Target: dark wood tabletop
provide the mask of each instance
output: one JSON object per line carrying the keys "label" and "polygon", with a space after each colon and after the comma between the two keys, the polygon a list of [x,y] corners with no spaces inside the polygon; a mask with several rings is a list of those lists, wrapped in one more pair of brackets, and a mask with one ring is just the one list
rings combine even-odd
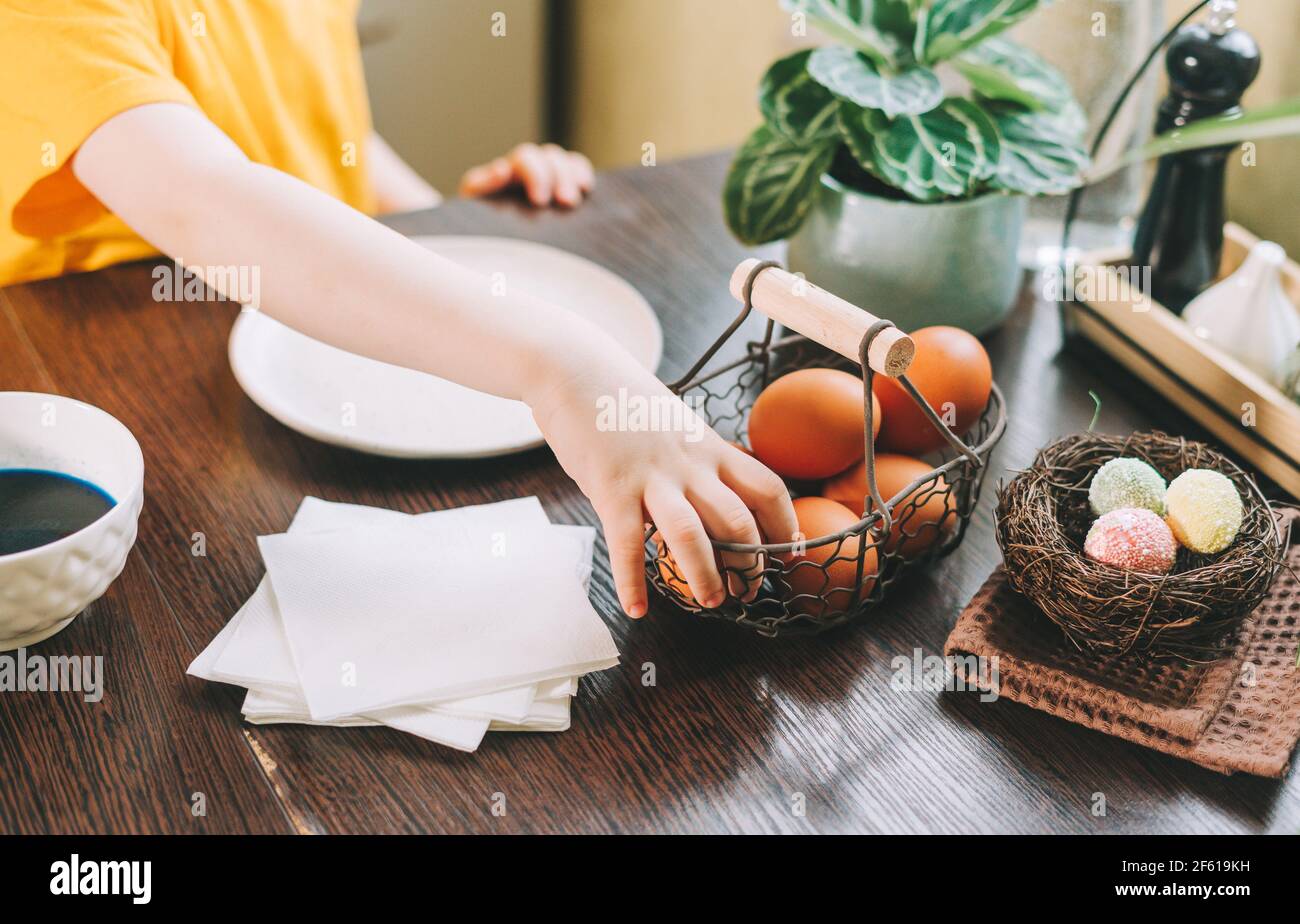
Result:
{"label": "dark wood tabletop", "polygon": [[[899,585],[881,609],[850,627],[809,640],[770,640],[689,616],[656,597],[647,619],[630,623],[618,611],[603,544],[598,543],[591,598],[613,632],[623,659],[617,668],[583,679],[569,732],[488,736],[477,753],[463,754],[389,729],[246,725],[239,716],[242,690],[189,677],[184,669],[254,590],[263,572],[255,537],[284,530],[305,494],[414,512],[537,494],[555,522],[596,524],[592,510],[546,449],[474,463],[393,461],[319,444],[276,423],[245,396],[230,373],[226,351],[234,304],[154,302],[150,262],[0,290],[0,388],[71,395],[104,408],[132,429],[146,454],[146,494],[138,542],[120,579],[66,630],[36,647],[39,654],[103,655],[105,696],[94,704],[75,694],[0,693],[0,832],[1071,832],[1182,833],[1300,831],[1300,781],[1228,777],[1005,701],[985,703],[969,693],[895,692],[890,661],[898,655],[939,654],[957,615],[999,560],[990,517],[995,483],[1053,438],[1088,427],[1094,390],[1102,400],[1099,429],[1117,433],[1153,427],[1202,437],[1194,424],[1101,354],[1062,346],[1056,311],[1027,285],[1009,323],[986,339],[1011,420],[970,530],[956,553]],[[666,336],[661,378],[680,376],[737,311],[726,281],[744,252],[723,227],[718,196],[727,159],[719,156],[604,175],[591,202],[572,214],[532,212],[511,201],[455,203],[391,221],[408,234],[487,234],[538,240],[592,259],[631,281],[658,311]],[[207,535],[206,557],[190,554],[196,531]],[[1105,794],[1106,816],[1093,815],[1094,793]],[[506,815],[492,814],[496,792],[506,794]],[[655,664],[656,686],[640,683],[647,663]],[[206,815],[192,812],[196,792],[204,795]]]}

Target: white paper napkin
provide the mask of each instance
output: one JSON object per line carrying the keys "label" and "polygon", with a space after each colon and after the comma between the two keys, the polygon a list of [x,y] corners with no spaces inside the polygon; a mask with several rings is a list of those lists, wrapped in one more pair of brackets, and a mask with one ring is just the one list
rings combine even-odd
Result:
{"label": "white paper napkin", "polygon": [[580,550],[572,539],[547,528],[525,527],[489,530],[477,523],[443,522],[436,531],[410,521],[354,530],[262,537],[259,542],[302,688],[313,719],[324,720],[398,706],[485,694],[497,689],[580,674],[616,664],[617,652],[608,631],[572,574]]}
{"label": "white paper napkin", "polygon": [[304,699],[282,694],[249,690],[241,710],[247,720],[256,724],[274,724],[289,723],[349,727],[361,725],[393,725],[395,720],[420,721],[420,736],[456,746],[463,733],[472,735],[475,728],[481,731],[564,731],[569,727],[570,697],[566,695],[552,698],[534,700],[527,714],[516,720],[475,720],[445,714],[436,708],[410,707],[377,711],[368,716],[350,716],[321,723],[311,718]]}
{"label": "white paper napkin", "polygon": [[[305,704],[291,696],[250,690],[245,700],[243,713],[247,721],[254,724],[302,724],[346,727],[386,725],[459,750],[472,751],[478,747],[491,724],[488,719],[473,719],[442,714],[416,707],[406,707],[378,712],[371,716],[350,716],[326,722],[316,722],[306,713]],[[501,728],[519,728],[520,726],[503,724]]]}
{"label": "white paper napkin", "polygon": [[[474,750],[487,731],[562,731],[570,726],[570,697],[577,693],[577,675],[616,664],[617,653],[607,629],[585,599],[595,538],[592,528],[551,525],[535,497],[417,515],[306,498],[285,535],[259,539],[270,571],[246,604],[190,666],[189,674],[249,687],[243,712],[255,724],[286,722],[342,726],[387,725],[462,750]],[[523,598],[517,608],[484,607],[475,582],[511,599]],[[293,601],[288,627],[271,580],[279,573]],[[447,587],[453,608],[435,602]],[[310,672],[310,690],[302,681],[304,663]],[[343,672],[330,677],[328,665],[337,664]],[[363,670],[371,682],[360,683]]]}
{"label": "white paper napkin", "polygon": [[[270,688],[300,692],[299,682],[269,582],[265,577],[249,600],[191,668],[191,672],[208,679],[261,689]],[[442,512],[413,516],[395,511],[322,501],[315,498],[305,499],[289,528],[289,534],[405,521],[426,522]],[[444,711],[451,714],[508,722],[522,721],[534,696],[531,686],[488,693],[468,700],[443,702]],[[550,524],[535,497],[459,509],[462,515],[499,525],[503,522],[546,526]],[[585,590],[589,583],[591,558],[594,545],[594,528],[577,526],[549,526],[554,530],[577,539],[581,546],[575,570]],[[564,685],[566,694],[576,693],[576,677]]]}
{"label": "white paper napkin", "polygon": [[[206,679],[235,684],[254,689],[296,694],[297,700],[302,700],[301,689],[269,581],[263,579],[254,594],[236,616],[237,625],[224,649],[206,670]],[[523,720],[535,696],[535,686],[527,685],[487,693],[479,696],[447,701],[440,704],[442,712],[467,718],[480,718],[510,722]]]}

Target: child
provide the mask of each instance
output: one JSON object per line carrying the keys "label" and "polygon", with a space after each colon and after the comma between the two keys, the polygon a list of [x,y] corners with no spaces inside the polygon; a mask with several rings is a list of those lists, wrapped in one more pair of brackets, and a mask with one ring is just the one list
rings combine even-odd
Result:
{"label": "child", "polygon": [[[791,502],[779,477],[708,430],[701,441],[665,432],[613,432],[596,427],[598,400],[626,388],[629,395],[660,399],[668,390],[606,334],[560,307],[527,295],[493,298],[484,279],[437,256],[366,216],[369,212],[430,207],[438,195],[371,132],[355,26],[358,0],[0,0],[0,209],[0,285],[83,270],[162,253],[194,266],[259,266],[261,310],[318,341],[527,403],[560,463],[593,504],[604,529],[620,604],[634,619],[647,611],[642,538],[646,520],[656,523],[698,601],[715,606],[726,593],[708,538],[737,542],[788,541],[797,531]],[[576,205],[593,180],[586,159],[554,147],[526,146],[466,175],[461,191],[477,196],[522,182],[533,205]],[[730,591],[749,596],[757,586],[732,578]],[[744,556],[729,556],[726,564],[749,568]]]}

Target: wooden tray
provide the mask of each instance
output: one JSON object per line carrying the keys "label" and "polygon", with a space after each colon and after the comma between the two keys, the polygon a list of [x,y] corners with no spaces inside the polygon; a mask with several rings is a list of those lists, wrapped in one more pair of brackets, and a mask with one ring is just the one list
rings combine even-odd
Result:
{"label": "wooden tray", "polygon": [[[1300,498],[1300,406],[1251,370],[1198,336],[1180,317],[1140,292],[1127,275],[1114,269],[1127,266],[1128,255],[1112,251],[1083,255],[1074,279],[1081,282],[1106,278],[1105,286],[1092,285],[1093,291],[1078,290],[1076,300],[1062,300],[1067,330],[1091,341],[1191,416],[1292,495]],[[1225,226],[1225,240],[1220,279],[1237,269],[1259,238],[1231,222]],[[1284,288],[1294,304],[1300,305],[1300,265],[1289,259],[1284,268]]]}

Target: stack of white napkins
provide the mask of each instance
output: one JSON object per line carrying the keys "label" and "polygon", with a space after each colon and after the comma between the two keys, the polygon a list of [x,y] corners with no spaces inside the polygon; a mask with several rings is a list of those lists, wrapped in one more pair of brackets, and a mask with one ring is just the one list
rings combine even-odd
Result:
{"label": "stack of white napkins", "polygon": [[570,725],[570,703],[582,674],[615,666],[618,655],[613,638],[587,598],[594,542],[593,528],[551,524],[536,497],[416,515],[307,497],[286,533],[258,538],[267,573],[252,596],[187,670],[196,677],[247,687],[242,713],[249,722],[344,726],[385,725],[461,750],[473,751],[490,731],[564,731]]}

